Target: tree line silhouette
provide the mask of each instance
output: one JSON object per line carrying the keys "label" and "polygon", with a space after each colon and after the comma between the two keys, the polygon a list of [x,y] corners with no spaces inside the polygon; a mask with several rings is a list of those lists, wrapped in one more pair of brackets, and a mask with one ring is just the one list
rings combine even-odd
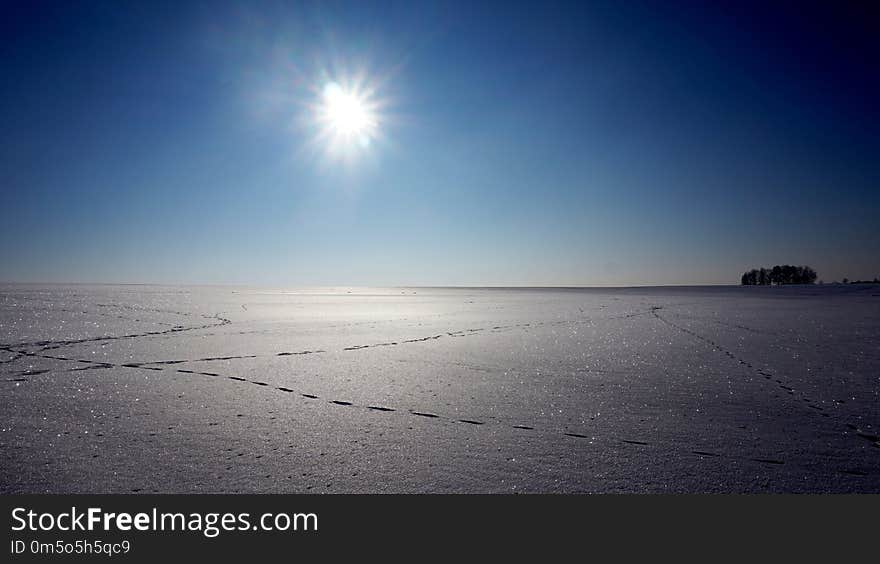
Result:
{"label": "tree line silhouette", "polygon": [[744,273],[741,278],[741,285],[777,285],[800,284],[814,284],[817,278],[817,274],[815,270],[808,266],[777,265],[769,269],[765,268],[753,269]]}

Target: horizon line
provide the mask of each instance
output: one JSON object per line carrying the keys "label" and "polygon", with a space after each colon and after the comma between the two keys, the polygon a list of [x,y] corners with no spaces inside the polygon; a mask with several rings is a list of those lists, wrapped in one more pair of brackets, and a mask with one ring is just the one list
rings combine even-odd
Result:
{"label": "horizon line", "polygon": [[[150,287],[201,287],[234,288],[238,287],[253,288],[348,288],[353,289],[380,288],[403,289],[411,288],[434,289],[617,289],[650,288],[739,287],[744,287],[739,283],[655,284],[600,285],[579,285],[575,284],[547,285],[531,285],[521,284],[505,285],[499,284],[477,285],[468,284],[438,285],[357,285],[335,284],[289,284],[229,283],[207,283],[131,282],[46,282],[24,281],[0,281],[0,285],[45,286],[127,286]],[[809,284],[790,284],[782,286],[814,286],[843,284],[839,281]]]}

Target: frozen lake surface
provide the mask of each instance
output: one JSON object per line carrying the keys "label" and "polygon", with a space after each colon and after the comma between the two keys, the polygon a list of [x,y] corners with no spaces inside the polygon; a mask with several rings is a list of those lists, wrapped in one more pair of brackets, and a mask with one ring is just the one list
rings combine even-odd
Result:
{"label": "frozen lake surface", "polygon": [[880,286],[555,289],[328,288],[280,290],[220,287],[105,286],[0,286],[0,492],[306,492],[880,492]]}

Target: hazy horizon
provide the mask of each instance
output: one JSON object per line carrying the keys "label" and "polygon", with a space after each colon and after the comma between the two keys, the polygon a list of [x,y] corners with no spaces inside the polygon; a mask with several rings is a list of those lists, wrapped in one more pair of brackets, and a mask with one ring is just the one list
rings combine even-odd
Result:
{"label": "hazy horizon", "polygon": [[468,3],[183,3],[176,5],[90,3],[11,6],[3,27],[4,78],[0,122],[7,133],[0,152],[3,205],[0,211],[0,279],[15,283],[72,283],[282,286],[607,287],[738,284],[743,270],[781,264],[811,265],[825,283],[880,276],[878,130],[880,83],[871,19],[858,7],[736,5],[721,9],[700,3],[508,3],[475,7]]}
{"label": "hazy horizon", "polygon": [[[545,285],[508,285],[494,284],[484,285],[466,284],[444,285],[403,285],[399,284],[369,285],[326,284],[324,285],[280,284],[212,283],[118,282],[82,281],[78,282],[60,281],[56,282],[34,281],[0,281],[0,286],[113,286],[198,288],[202,287],[219,288],[241,288],[273,290],[334,289],[347,290],[370,289],[444,289],[531,290],[555,289],[564,290],[616,289],[689,288],[739,288],[744,286],[739,283],[692,284],[644,284],[622,285],[585,285],[567,284]],[[786,284],[784,285],[775,285],[753,286],[760,288],[772,288],[806,286],[802,284]],[[823,281],[813,285],[845,285],[840,281]],[[861,280],[865,283],[872,284],[872,280]],[[855,278],[849,282],[856,282]]]}

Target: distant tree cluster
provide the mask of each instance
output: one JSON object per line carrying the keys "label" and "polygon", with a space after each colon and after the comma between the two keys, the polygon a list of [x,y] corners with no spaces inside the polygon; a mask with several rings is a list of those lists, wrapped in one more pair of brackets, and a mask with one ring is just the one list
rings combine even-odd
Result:
{"label": "distant tree cluster", "polygon": [[855,280],[851,281],[845,277],[842,282],[842,284],[880,284],[880,277],[876,277],[872,280]]}
{"label": "distant tree cluster", "polygon": [[742,275],[741,282],[742,285],[777,285],[800,284],[814,284],[817,278],[817,274],[815,270],[808,266],[777,265],[769,269],[765,268],[755,269],[746,272]]}

